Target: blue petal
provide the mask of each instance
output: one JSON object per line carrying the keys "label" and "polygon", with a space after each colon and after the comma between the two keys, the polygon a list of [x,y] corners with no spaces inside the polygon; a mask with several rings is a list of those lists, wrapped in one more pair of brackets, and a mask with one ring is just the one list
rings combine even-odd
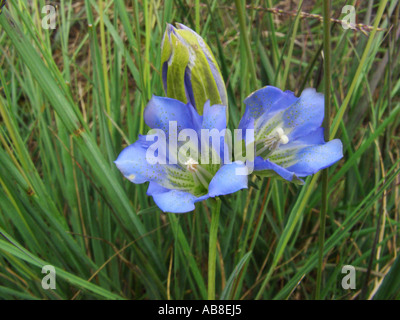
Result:
{"label": "blue petal", "polygon": [[239,124],[238,129],[242,130],[242,139],[246,141],[246,145],[247,144],[254,142],[254,140],[255,132],[253,131],[253,135],[252,133],[251,136],[247,137],[247,133],[246,130],[252,130],[256,129],[254,128],[255,120],[255,119],[246,115],[247,114],[249,109],[246,109],[245,113],[241,120]]}
{"label": "blue petal", "polygon": [[287,169],[296,173],[296,175],[303,177],[313,174],[332,165],[343,157],[343,147],[341,142],[339,139],[335,139],[328,142],[322,145],[318,145],[307,147],[299,151],[296,157],[297,159],[297,163],[287,168]]}
{"label": "blue petal", "polygon": [[193,211],[195,208],[195,203],[199,201],[207,199],[210,196],[206,195],[201,197],[197,197],[187,192],[176,190],[167,190],[166,192],[154,193],[152,195],[155,202],[160,209],[164,212],[179,213],[183,213]]}
{"label": "blue petal", "polygon": [[287,108],[298,100],[298,98],[294,96],[293,92],[289,91],[284,92],[278,88],[271,86],[267,86],[256,91],[244,100],[244,102],[246,105],[246,117],[250,117],[256,119],[260,117],[266,113],[273,113]]}
{"label": "blue petal", "polygon": [[236,169],[245,170],[246,166],[240,162],[233,162],[235,163],[226,164],[221,167],[212,179],[209,185],[209,197],[215,197],[220,195],[224,195],[232,193],[244,188],[247,188],[248,176],[246,175],[238,175]]}
{"label": "blue petal", "polygon": [[195,209],[195,203],[209,198],[209,194],[199,197],[197,197],[187,192],[176,190],[167,189],[155,182],[151,181],[147,191],[147,195],[152,196],[155,202],[160,209],[165,212],[179,213],[183,213],[191,211]]}
{"label": "blue petal", "polygon": [[296,152],[304,148],[325,143],[324,136],[324,128],[320,127],[304,136],[298,138],[294,140],[294,139],[290,140],[288,144],[282,145],[271,154],[272,158],[275,154],[282,154],[287,153],[285,152],[292,153],[290,151],[292,150]]}
{"label": "blue petal", "polygon": [[153,142],[151,141],[146,141],[146,136],[140,136],[139,140],[124,149],[120,154],[115,162],[114,162],[123,175],[133,183],[143,183],[147,181],[151,181],[162,180],[165,175],[163,166],[159,164],[150,164],[146,156],[146,152],[149,147]]}
{"label": "blue petal", "polygon": [[280,166],[287,167],[294,165],[298,160],[297,154],[303,149],[315,145],[321,145],[325,143],[324,138],[324,129],[320,127],[310,133],[295,140],[291,140],[286,145],[282,145],[269,155],[268,159]]}
{"label": "blue petal", "polygon": [[[222,105],[216,105],[210,106],[210,102],[211,101],[207,100],[204,105],[203,114],[203,118],[202,129],[206,129],[209,130],[210,139],[209,142],[209,147],[213,147],[212,142],[213,141],[211,137],[219,138],[219,150],[216,150],[221,159],[224,159],[225,137],[224,131],[222,131],[226,129],[227,118],[226,120],[226,107]],[[205,142],[200,139],[200,144]],[[199,138],[201,138],[201,133],[199,133]],[[228,148],[227,144],[225,148]]]}
{"label": "blue petal", "polygon": [[185,68],[184,78],[185,92],[187,100],[197,111],[197,105],[196,107],[194,96],[191,79],[191,69],[188,67]]}
{"label": "blue petal", "polygon": [[149,186],[147,191],[147,195],[151,196],[155,194],[164,193],[170,191],[170,190],[164,187],[153,181],[150,181]]}
{"label": "blue petal", "polygon": [[178,133],[183,129],[191,128],[197,131],[200,130],[202,118],[197,113],[193,106],[189,104],[185,104],[175,99],[155,96],[153,96],[147,105],[144,111],[144,120],[149,127],[154,129],[157,128],[163,130],[169,137],[169,127],[170,121],[176,121]]}
{"label": "blue petal", "polygon": [[284,92],[278,88],[270,86],[267,86],[256,91],[243,101],[246,103],[246,110],[239,124],[239,129],[254,129],[254,136],[257,137],[264,129],[264,131],[268,128],[272,129],[281,121],[284,110],[300,99],[294,96],[293,92],[289,91]]}
{"label": "blue petal", "polygon": [[255,159],[254,166],[254,170],[256,171],[271,170],[275,172],[277,174],[284,179],[288,181],[292,181],[295,177],[294,172],[292,172],[274,163],[269,160],[264,160],[264,159],[260,157],[256,157]]}
{"label": "blue petal", "polygon": [[299,145],[308,146],[314,145],[323,144],[325,143],[324,136],[324,128],[320,127],[315,130],[310,132],[309,134],[302,136],[295,140],[289,142],[287,145],[290,145],[291,143]]}
{"label": "blue petal", "polygon": [[308,88],[304,90],[298,100],[283,113],[284,128],[290,141],[297,138],[308,134],[321,126],[324,116],[324,97],[322,93],[317,93],[315,89]]}
{"label": "blue petal", "polygon": [[195,209],[195,201],[197,198],[193,195],[189,193],[181,191],[175,190],[171,190],[167,192],[153,194],[153,198],[158,207],[164,212],[181,213],[192,211]]}
{"label": "blue petal", "polygon": [[250,116],[251,110],[247,106],[243,116],[240,121],[238,128],[239,129],[245,130],[246,129],[254,129],[254,126],[255,118],[254,118]]}
{"label": "blue petal", "polygon": [[226,129],[227,120],[226,117],[226,106],[222,105],[216,105],[210,106],[210,102],[208,99],[204,105],[202,129],[216,129],[220,131]]}
{"label": "blue petal", "polygon": [[162,78],[163,88],[166,95],[167,93],[167,82],[168,66],[168,61],[167,61],[163,63],[162,70]]}

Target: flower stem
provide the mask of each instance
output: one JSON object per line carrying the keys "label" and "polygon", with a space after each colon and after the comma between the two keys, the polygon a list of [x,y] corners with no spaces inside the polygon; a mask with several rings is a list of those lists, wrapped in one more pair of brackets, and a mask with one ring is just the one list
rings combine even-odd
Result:
{"label": "flower stem", "polygon": [[[323,2],[323,15],[324,19],[323,23],[324,37],[323,43],[324,59],[324,82],[325,108],[324,127],[325,141],[330,141],[330,104],[331,100],[330,96],[331,82],[331,56],[330,23],[330,1],[328,0]],[[325,231],[326,219],[328,204],[328,167],[322,171],[322,204],[320,214],[319,246],[318,265],[315,298],[319,300],[321,297],[321,289],[323,266],[323,260],[325,236]]]}
{"label": "flower stem", "polygon": [[251,76],[253,90],[258,87],[257,79],[254,62],[253,56],[250,44],[250,37],[247,32],[247,30],[245,18],[245,12],[243,9],[242,0],[235,0],[235,4],[237,9],[239,21],[239,24],[241,36],[244,42],[246,51],[248,64]]}
{"label": "flower stem", "polygon": [[200,0],[196,0],[195,3],[195,29],[196,33],[200,34]]}
{"label": "flower stem", "polygon": [[215,300],[215,290],[216,268],[217,241],[217,237],[219,222],[219,218],[221,205],[221,201],[218,197],[214,199],[212,211],[210,232],[209,239],[208,275],[208,300]]}

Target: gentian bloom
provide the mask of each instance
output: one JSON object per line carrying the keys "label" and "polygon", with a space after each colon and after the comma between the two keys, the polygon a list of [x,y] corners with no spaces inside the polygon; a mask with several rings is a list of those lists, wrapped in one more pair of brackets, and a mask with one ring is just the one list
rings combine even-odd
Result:
{"label": "gentian bloom", "polygon": [[[247,175],[237,175],[237,169],[247,169],[242,162],[223,163],[222,148],[216,149],[211,146],[207,149],[201,137],[204,128],[209,130],[216,129],[223,134],[217,136],[224,143],[224,129],[226,129],[226,107],[221,105],[210,106],[209,102],[205,103],[203,116],[199,115],[190,103],[186,104],[174,99],[153,96],[144,111],[144,120],[148,126],[158,132],[158,140],[154,142],[155,135],[140,136],[137,141],[123,150],[115,162],[118,168],[127,179],[134,183],[150,182],[147,194],[152,196],[155,202],[161,210],[165,212],[182,213],[194,210],[196,202],[212,197],[229,194],[247,187]],[[184,144],[189,142],[199,156],[204,156],[204,150],[208,150],[219,163],[212,161],[203,164],[198,157],[192,157],[182,150]],[[183,143],[178,136],[185,131],[195,132],[195,138]],[[161,144],[163,135],[167,141],[166,145]],[[178,135],[177,144],[173,141]],[[158,161],[164,158],[165,163]],[[180,149],[175,154],[175,148]]]}
{"label": "gentian bloom", "polygon": [[254,144],[255,148],[254,173],[258,175],[279,177],[287,181],[298,183],[305,183],[299,178],[314,174],[318,171],[330,166],[342,158],[342,142],[337,139],[325,143],[322,125],[324,114],[324,96],[313,89],[307,89],[303,91],[300,97],[296,97],[291,91],[284,92],[277,88],[271,86],[267,86],[255,92],[245,99],[246,109],[239,125],[239,129],[254,129]]}
{"label": "gentian bloom", "polygon": [[220,104],[227,106],[228,104],[226,89],[222,76],[217,63],[209,47],[203,39],[195,32],[191,29],[181,24],[176,24],[177,28],[167,23],[167,27],[162,42],[161,56],[162,80],[165,93],[168,97],[193,105],[201,116],[203,113],[203,107],[206,101],[210,100],[211,105]]}

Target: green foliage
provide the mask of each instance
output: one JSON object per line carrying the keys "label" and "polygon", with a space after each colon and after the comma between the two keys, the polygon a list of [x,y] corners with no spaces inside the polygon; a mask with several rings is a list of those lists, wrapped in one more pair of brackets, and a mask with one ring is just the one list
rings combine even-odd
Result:
{"label": "green foliage", "polygon": [[[197,31],[205,40],[214,54],[227,87],[230,128],[236,128],[244,110],[243,99],[258,86],[273,85],[299,94],[304,87],[313,87],[324,93],[322,47],[324,36],[321,21],[312,17],[301,18],[301,11],[322,16],[322,1],[305,1],[302,7],[286,5],[290,1],[220,1],[212,0],[74,1],[62,0],[57,8],[56,30],[42,28],[44,1],[9,0],[0,17],[0,296],[5,299],[206,299],[207,291],[209,232],[217,226],[211,224],[212,200],[199,203],[193,213],[178,215],[162,213],[146,194],[147,185],[135,185],[123,179],[113,162],[123,148],[147,131],[141,114],[152,94],[164,96],[160,74],[161,42],[167,23],[180,22]],[[314,299],[317,286],[317,268],[323,268],[319,297],[325,299],[398,299],[399,242],[400,104],[399,38],[394,31],[399,29],[399,1],[363,1],[356,4],[357,21],[375,27],[366,34],[358,30],[344,30],[340,23],[331,22],[331,114],[327,115],[331,122],[330,137],[343,139],[345,157],[329,170],[327,189],[323,194],[319,172],[300,186],[265,177],[250,182],[249,189],[222,198],[218,227],[215,295],[217,299]],[[54,265],[57,273],[57,290],[44,290],[41,286],[43,265]],[[356,290],[346,290],[341,287],[343,265],[353,265],[356,269]],[[321,200],[328,198],[324,244],[319,237]],[[340,10],[348,1],[332,1],[332,18],[344,17]],[[279,6],[293,15],[275,14],[267,9]],[[319,261],[321,246],[323,255],[322,266]]]}

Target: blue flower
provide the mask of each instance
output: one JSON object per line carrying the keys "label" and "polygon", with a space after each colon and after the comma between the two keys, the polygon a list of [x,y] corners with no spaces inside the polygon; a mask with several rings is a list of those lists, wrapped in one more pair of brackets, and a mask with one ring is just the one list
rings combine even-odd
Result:
{"label": "blue flower", "polygon": [[277,88],[271,86],[267,86],[255,92],[245,99],[246,109],[239,125],[239,129],[254,129],[254,139],[255,153],[254,166],[255,174],[265,176],[276,176],[288,181],[299,183],[305,182],[298,178],[314,174],[319,170],[329,167],[343,157],[341,140],[337,139],[325,143],[322,125],[324,114],[324,96],[313,89],[307,89],[303,91],[300,97],[296,97],[290,90],[284,92]]}
{"label": "blue flower", "polygon": [[[246,170],[246,166],[241,162],[223,162],[224,136],[224,129],[226,129],[226,107],[221,105],[210,106],[209,102],[205,102],[203,116],[200,116],[190,103],[186,104],[174,99],[153,96],[144,111],[144,119],[147,125],[154,130],[146,136],[140,136],[137,141],[123,150],[115,162],[118,168],[127,179],[134,183],[150,182],[147,194],[152,196],[155,202],[161,210],[165,212],[182,213],[194,210],[196,202],[212,197],[229,194],[247,187],[247,175],[239,175],[237,170]],[[210,145],[209,140],[205,144],[201,136],[204,129],[209,130],[216,129],[223,134],[219,135],[221,148],[210,147],[206,150],[205,145]],[[185,141],[180,141],[181,133],[195,133],[195,138]],[[185,145],[190,147],[190,156],[183,150]],[[166,146],[161,142],[165,136]],[[210,161],[200,161],[200,159],[210,159]]]}

